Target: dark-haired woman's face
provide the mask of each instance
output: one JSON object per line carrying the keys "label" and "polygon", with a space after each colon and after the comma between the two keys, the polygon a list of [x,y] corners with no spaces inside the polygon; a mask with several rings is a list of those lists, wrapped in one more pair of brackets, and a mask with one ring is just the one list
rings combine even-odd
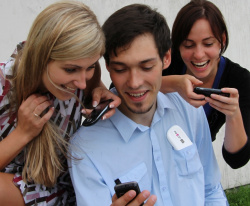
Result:
{"label": "dark-haired woman's face", "polygon": [[221,47],[220,42],[215,38],[208,21],[204,19],[200,19],[196,21],[191,29],[187,39],[184,40],[180,46],[179,50],[182,58],[187,67],[187,73],[194,75],[197,78],[204,81],[204,82],[213,81],[217,71],[219,59],[219,55]]}

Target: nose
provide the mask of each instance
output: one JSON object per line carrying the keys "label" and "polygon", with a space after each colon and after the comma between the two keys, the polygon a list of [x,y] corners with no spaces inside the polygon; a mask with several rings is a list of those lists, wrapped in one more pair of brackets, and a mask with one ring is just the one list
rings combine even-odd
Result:
{"label": "nose", "polygon": [[76,80],[74,82],[75,86],[80,89],[85,89],[86,87],[86,76],[85,71],[82,71],[80,74],[76,74]]}
{"label": "nose", "polygon": [[142,73],[141,75],[139,71],[135,69],[131,69],[131,71],[129,73],[128,77],[127,84],[130,88],[135,89],[139,88],[142,83]]}
{"label": "nose", "polygon": [[195,50],[194,51],[194,58],[198,59],[202,59],[202,58],[204,55],[204,51],[202,47],[200,46],[196,46]]}

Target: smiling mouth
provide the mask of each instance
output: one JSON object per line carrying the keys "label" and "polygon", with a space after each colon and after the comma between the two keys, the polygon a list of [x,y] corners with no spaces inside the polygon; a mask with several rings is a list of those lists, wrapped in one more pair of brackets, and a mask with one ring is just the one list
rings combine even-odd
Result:
{"label": "smiling mouth", "polygon": [[206,61],[198,63],[191,62],[193,66],[197,67],[198,68],[203,68],[209,64],[210,60]]}
{"label": "smiling mouth", "polygon": [[140,93],[128,93],[129,95],[135,98],[139,98],[143,96],[146,92],[142,92]]}
{"label": "smiling mouth", "polygon": [[75,88],[67,87],[69,86],[62,85],[63,88],[72,92],[76,91],[75,90]]}

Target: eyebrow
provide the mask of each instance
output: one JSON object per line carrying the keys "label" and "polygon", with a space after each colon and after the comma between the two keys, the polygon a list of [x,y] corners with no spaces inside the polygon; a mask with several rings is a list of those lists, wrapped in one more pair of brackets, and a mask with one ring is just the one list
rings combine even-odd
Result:
{"label": "eyebrow", "polygon": [[[84,67],[81,66],[76,64],[72,64],[68,63],[70,64],[64,64],[65,67],[69,67],[67,66],[79,68],[80,69]],[[90,65],[89,67],[95,66],[95,63],[96,65],[98,61],[96,61],[96,62]]]}
{"label": "eyebrow", "polygon": [[73,64],[66,64],[63,66],[68,67],[68,66],[72,67],[83,68],[81,66]]}
{"label": "eyebrow", "polygon": [[[148,62],[156,60],[156,58],[150,58],[145,60],[144,60],[140,62],[139,61],[139,65],[144,64]],[[117,61],[110,61],[110,64],[121,65],[122,66],[126,66],[126,63],[121,62]]]}
{"label": "eyebrow", "polygon": [[[216,37],[210,36],[204,39],[201,40],[204,41],[211,39],[214,39]],[[193,40],[186,38],[188,39],[183,40],[185,41],[189,41],[194,42]]]}

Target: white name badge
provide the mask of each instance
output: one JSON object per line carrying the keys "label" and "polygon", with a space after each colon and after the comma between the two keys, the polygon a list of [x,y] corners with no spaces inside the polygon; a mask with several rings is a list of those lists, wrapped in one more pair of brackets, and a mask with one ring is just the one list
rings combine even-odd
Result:
{"label": "white name badge", "polygon": [[169,129],[167,133],[167,137],[169,141],[174,148],[174,149],[179,150],[180,150],[191,145],[192,145],[192,143],[186,134],[182,129],[182,128],[177,125],[174,125]]}

